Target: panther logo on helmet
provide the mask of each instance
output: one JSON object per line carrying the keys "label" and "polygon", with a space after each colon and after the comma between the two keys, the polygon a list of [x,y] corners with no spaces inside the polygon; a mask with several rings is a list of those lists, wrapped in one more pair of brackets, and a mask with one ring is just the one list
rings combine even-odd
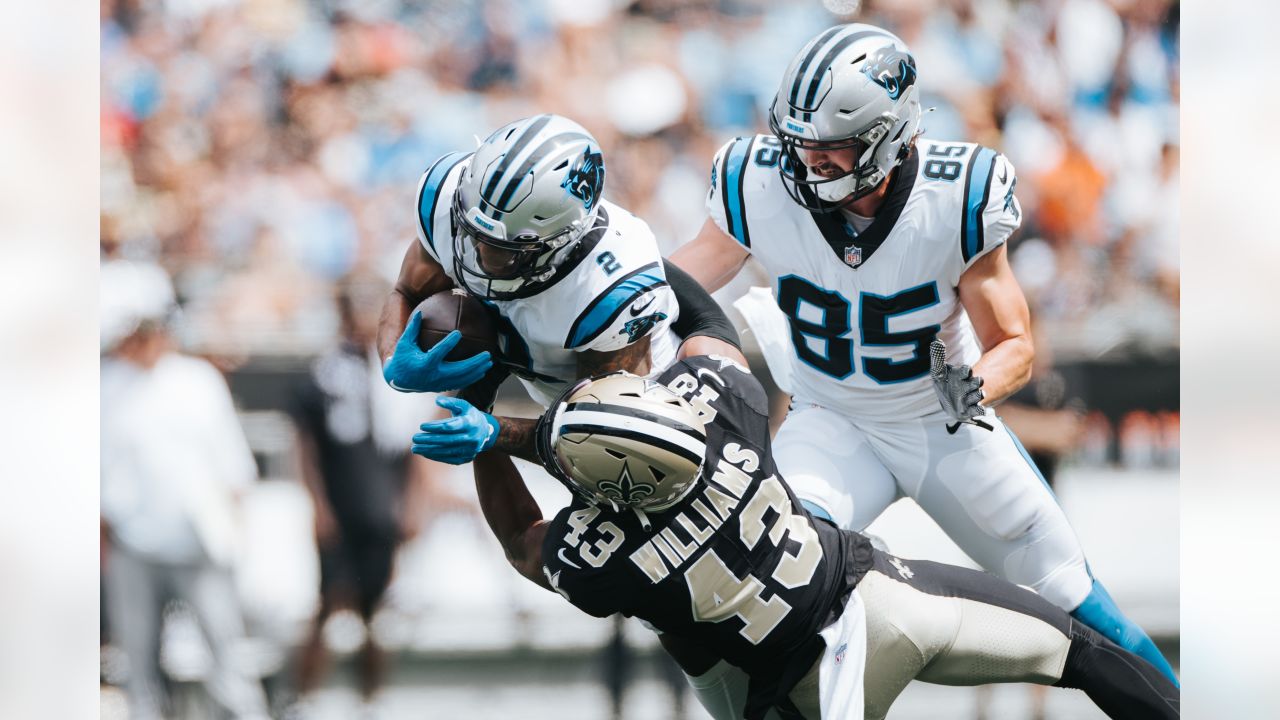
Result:
{"label": "panther logo on helmet", "polygon": [[624,461],[622,472],[615,481],[603,481],[598,484],[599,490],[606,496],[620,503],[627,505],[634,505],[655,493],[655,486],[645,483],[635,482],[631,476],[628,464]]}
{"label": "panther logo on helmet", "polygon": [[601,152],[593,152],[589,145],[583,152],[582,156],[573,164],[561,186],[567,190],[571,195],[583,202],[585,208],[589,210],[598,202],[603,183],[604,168]]}
{"label": "panther logo on helmet", "polygon": [[862,70],[871,80],[885,88],[890,99],[896,101],[916,80],[916,69],[913,57],[908,53],[889,45],[881,48],[867,61]]}

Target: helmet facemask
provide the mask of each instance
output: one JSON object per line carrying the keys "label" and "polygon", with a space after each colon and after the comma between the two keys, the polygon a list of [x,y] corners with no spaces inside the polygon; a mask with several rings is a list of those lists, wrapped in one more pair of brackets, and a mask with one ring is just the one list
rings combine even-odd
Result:
{"label": "helmet facemask", "polygon": [[[875,190],[885,180],[886,174],[876,161],[876,157],[898,118],[887,112],[851,138],[812,140],[788,134],[780,127],[771,109],[770,116],[770,129],[782,145],[784,160],[778,164],[778,170],[787,191],[794,201],[813,212],[824,213],[834,212],[850,202],[864,197]],[[817,174],[804,161],[804,153],[811,151],[830,152],[850,149],[854,150],[854,163],[852,168],[835,177],[825,177]]]}
{"label": "helmet facemask", "polygon": [[527,287],[549,280],[584,232],[595,222],[595,212],[545,237],[526,231],[509,238],[492,234],[472,223],[468,217],[479,212],[475,208],[469,213],[462,208],[459,195],[455,194],[452,210],[455,273],[469,292],[487,299],[508,299],[525,296]]}

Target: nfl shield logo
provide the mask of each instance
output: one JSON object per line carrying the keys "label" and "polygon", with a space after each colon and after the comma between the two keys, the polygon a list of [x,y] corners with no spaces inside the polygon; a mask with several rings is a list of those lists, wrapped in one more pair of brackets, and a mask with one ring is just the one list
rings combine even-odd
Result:
{"label": "nfl shield logo", "polygon": [[851,267],[856,267],[862,263],[862,255],[861,248],[855,245],[854,245],[844,247],[844,262]]}

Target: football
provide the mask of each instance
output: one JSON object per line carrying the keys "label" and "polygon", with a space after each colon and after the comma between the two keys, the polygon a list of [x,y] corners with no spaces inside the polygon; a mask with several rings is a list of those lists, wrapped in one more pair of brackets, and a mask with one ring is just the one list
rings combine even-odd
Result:
{"label": "football", "polygon": [[459,330],[462,336],[458,344],[446,356],[447,361],[460,361],[488,350],[496,363],[499,356],[499,349],[496,329],[489,312],[480,301],[468,295],[465,291],[456,288],[434,294],[423,301],[416,309],[422,316],[417,342],[422,351],[428,350],[454,330]]}

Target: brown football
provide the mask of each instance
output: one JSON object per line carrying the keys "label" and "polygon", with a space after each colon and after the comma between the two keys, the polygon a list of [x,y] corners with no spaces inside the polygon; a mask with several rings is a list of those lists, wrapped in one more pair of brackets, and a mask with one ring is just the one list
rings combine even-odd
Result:
{"label": "brown football", "polygon": [[428,350],[454,330],[460,331],[463,337],[445,358],[449,361],[458,361],[466,359],[480,352],[489,351],[496,363],[499,356],[496,329],[487,309],[481,302],[458,288],[434,294],[423,301],[416,309],[422,316],[417,342],[422,351]]}

